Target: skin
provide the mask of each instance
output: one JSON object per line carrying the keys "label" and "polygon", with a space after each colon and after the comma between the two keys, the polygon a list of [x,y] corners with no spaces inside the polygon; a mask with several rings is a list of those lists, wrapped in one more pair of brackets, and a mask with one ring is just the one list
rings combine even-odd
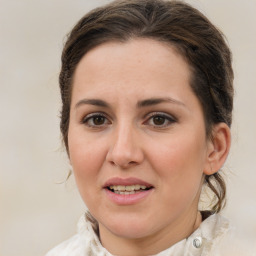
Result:
{"label": "skin", "polygon": [[[117,255],[150,255],[158,253],[190,235],[200,225],[201,217],[198,211],[198,203],[204,176],[216,172],[223,164],[228,153],[230,142],[230,135],[228,127],[222,123],[215,126],[213,130],[213,139],[209,140],[206,136],[203,111],[199,101],[193,92],[189,84],[191,73],[188,64],[171,46],[149,39],[133,39],[125,43],[111,42],[97,47],[88,52],[79,63],[74,76],[68,137],[70,161],[73,167],[74,173],[79,191],[86,205],[99,224],[100,238],[103,245],[110,253]],[[131,205],[118,205],[109,200],[103,188],[104,184],[108,179],[114,177],[135,177],[152,184],[154,188],[149,195],[138,203]],[[138,102],[156,98],[161,99],[159,103],[155,102],[138,106]],[[94,99],[104,101],[105,107],[97,101],[87,101]]]}

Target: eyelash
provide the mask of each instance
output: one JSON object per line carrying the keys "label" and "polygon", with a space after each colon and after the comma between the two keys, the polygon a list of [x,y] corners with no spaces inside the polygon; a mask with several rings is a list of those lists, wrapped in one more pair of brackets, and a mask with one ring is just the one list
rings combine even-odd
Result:
{"label": "eyelash", "polygon": [[164,124],[160,125],[151,124],[150,126],[157,128],[165,128],[176,122],[177,122],[176,118],[175,118],[172,116],[168,114],[161,112],[154,112],[150,113],[146,121],[146,123],[150,123],[149,122],[151,119],[153,122],[153,118],[159,117],[164,119]]}
{"label": "eyelash", "polygon": [[[95,128],[100,128],[105,126],[106,125],[105,123],[107,119],[108,121],[108,117],[103,113],[99,112],[97,113],[93,113],[89,114],[82,119],[81,122],[83,124],[87,125],[88,127]],[[100,118],[98,117],[103,118],[104,118],[104,124],[101,125],[91,124],[88,122],[93,121],[91,122],[95,121],[95,118]]]}
{"label": "eyelash", "polygon": [[[153,112],[146,116],[147,120],[143,122],[143,125],[148,125],[155,128],[165,128],[178,121],[174,117],[167,114],[166,114],[162,112]],[[106,125],[111,124],[106,114],[99,112],[97,113],[93,113],[89,114],[82,119],[81,122],[82,124],[86,125],[91,128],[95,128],[95,129],[104,127]],[[157,125],[153,124],[150,124],[151,119],[153,123],[153,118],[159,118],[159,117],[164,119],[164,124]],[[98,125],[94,123],[95,124],[91,124],[90,121],[95,122],[96,117],[97,118],[104,118],[104,123]]]}

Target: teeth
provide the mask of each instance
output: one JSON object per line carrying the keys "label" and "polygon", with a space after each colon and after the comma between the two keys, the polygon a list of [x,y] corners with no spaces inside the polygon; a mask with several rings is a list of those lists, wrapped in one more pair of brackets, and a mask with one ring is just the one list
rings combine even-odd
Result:
{"label": "teeth", "polygon": [[125,186],[119,185],[118,185],[116,190],[123,191],[125,190]]}
{"label": "teeth", "polygon": [[133,191],[130,192],[126,191],[115,191],[115,193],[123,195],[135,194],[137,192]]}
{"label": "teeth", "polygon": [[135,185],[135,190],[140,190],[140,185]]}
{"label": "teeth", "polygon": [[135,184],[137,185],[122,186],[124,185],[116,185],[110,186],[110,189],[115,191],[116,193],[121,192],[133,192],[137,190],[145,190],[147,187],[144,185],[139,185]]}

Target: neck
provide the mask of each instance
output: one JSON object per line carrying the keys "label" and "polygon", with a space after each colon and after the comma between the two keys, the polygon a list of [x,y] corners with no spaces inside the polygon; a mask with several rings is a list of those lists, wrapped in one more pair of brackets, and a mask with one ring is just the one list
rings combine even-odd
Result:
{"label": "neck", "polygon": [[191,235],[199,226],[202,221],[202,218],[200,212],[196,211],[194,213],[190,212],[190,214],[186,217],[182,216],[175,223],[164,228],[160,231],[146,237],[134,239],[129,239],[122,237],[118,236],[108,231],[103,225],[99,225],[100,230],[100,234],[102,245],[111,253],[115,255],[122,256],[140,256],[153,255],[158,253],[168,248]]}

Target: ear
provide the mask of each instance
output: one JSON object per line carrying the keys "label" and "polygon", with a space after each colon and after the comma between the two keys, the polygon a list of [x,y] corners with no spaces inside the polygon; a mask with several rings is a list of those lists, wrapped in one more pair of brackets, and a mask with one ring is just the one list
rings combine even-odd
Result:
{"label": "ear", "polygon": [[231,142],[231,138],[230,129],[227,124],[223,123],[219,123],[215,125],[213,129],[212,136],[209,140],[207,154],[206,165],[204,170],[204,174],[209,175],[211,175],[219,171],[227,158],[230,148]]}

